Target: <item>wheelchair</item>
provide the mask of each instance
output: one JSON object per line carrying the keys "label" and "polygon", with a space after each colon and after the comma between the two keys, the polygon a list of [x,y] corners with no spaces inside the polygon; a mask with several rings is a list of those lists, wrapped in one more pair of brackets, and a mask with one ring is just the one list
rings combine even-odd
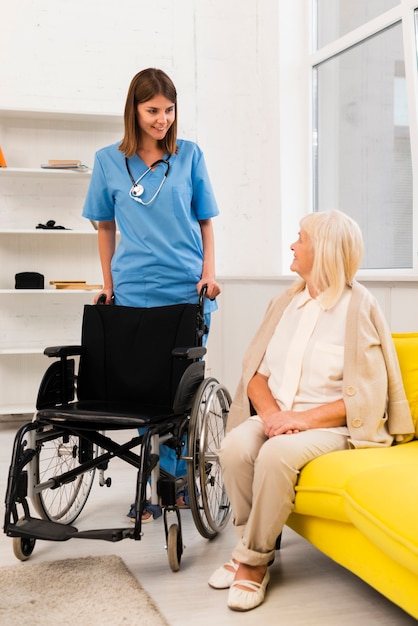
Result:
{"label": "wheelchair", "polygon": [[[191,513],[197,530],[205,538],[211,540],[227,525],[230,515],[230,506],[223,484],[217,452],[224,435],[231,399],[228,390],[213,377],[205,378],[205,349],[201,341],[207,330],[204,321],[204,289],[197,304],[183,304],[149,308],[138,308],[99,304],[84,306],[80,346],[47,347],[43,352],[53,360],[41,379],[33,420],[20,428],[15,436],[6,492],[4,533],[13,539],[13,552],[18,559],[25,560],[32,554],[37,540],[64,541],[75,538],[99,539],[115,542],[125,539],[141,540],[143,536],[141,517],[147,504],[147,485],[151,482],[151,503],[162,505],[165,538],[169,564],[173,571],[178,571],[183,551],[183,542],[180,510],[176,503],[176,492],[187,486]],[[129,527],[80,530],[73,524],[87,503],[94,479],[98,476],[100,486],[111,487],[111,478],[106,474],[113,458],[121,459],[136,469],[135,520]],[[159,464],[159,446],[163,443],[175,450],[177,459],[186,460],[187,474],[179,478],[164,471]],[[108,434],[121,430],[124,443],[114,441]]]}

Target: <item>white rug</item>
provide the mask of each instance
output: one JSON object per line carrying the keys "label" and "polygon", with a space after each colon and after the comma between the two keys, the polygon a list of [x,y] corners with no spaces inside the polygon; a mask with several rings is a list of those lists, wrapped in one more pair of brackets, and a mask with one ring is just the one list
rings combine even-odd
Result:
{"label": "white rug", "polygon": [[23,624],[34,626],[64,625],[93,626],[167,626],[167,621],[162,617],[151,598],[142,588],[119,556],[103,556],[61,560],[53,562],[35,563],[23,562],[13,566],[0,568],[0,624],[6,626],[15,626]]}

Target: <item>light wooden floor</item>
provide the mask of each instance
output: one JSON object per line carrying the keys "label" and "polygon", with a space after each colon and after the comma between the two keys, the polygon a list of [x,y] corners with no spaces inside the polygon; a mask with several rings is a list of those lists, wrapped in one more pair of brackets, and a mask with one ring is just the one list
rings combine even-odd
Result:
{"label": "light wooden floor", "polygon": [[[231,525],[210,543],[201,537],[196,530],[189,511],[182,512],[184,551],[179,572],[173,573],[168,566],[162,520],[143,526],[145,536],[138,542],[127,539],[117,543],[75,539],[59,543],[38,541],[31,557],[32,562],[46,561],[87,556],[116,554],[122,558],[141,584],[152,597],[171,626],[180,626],[190,622],[197,626],[212,626],[252,625],[259,621],[264,624],[286,626],[313,625],[330,626],[343,626],[356,624],[363,626],[412,626],[416,621],[353,575],[334,563],[289,529],[285,529],[282,547],[271,569],[271,581],[265,603],[254,611],[247,613],[235,613],[226,607],[227,591],[217,591],[208,587],[207,578],[213,570],[229,558],[235,539]],[[119,527],[125,525],[125,516],[132,498],[135,477],[134,470],[116,459],[107,474],[112,477],[112,488],[95,485],[85,509],[76,524],[80,528]],[[1,520],[4,514],[4,496],[15,429],[13,425],[2,423],[0,427],[0,462]],[[11,541],[2,531],[0,535],[0,565],[11,565],[19,563],[13,555]],[[92,626],[99,625],[92,616]],[[21,563],[23,577],[25,563]]]}

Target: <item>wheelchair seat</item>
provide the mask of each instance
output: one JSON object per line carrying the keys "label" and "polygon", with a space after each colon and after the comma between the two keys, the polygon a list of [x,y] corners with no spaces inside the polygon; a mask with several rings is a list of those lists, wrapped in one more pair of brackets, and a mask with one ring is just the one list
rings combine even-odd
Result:
{"label": "wheelchair seat", "polygon": [[[226,388],[214,378],[205,378],[204,348],[201,341],[205,333],[202,291],[198,304],[183,304],[149,308],[140,308],[98,304],[84,306],[80,346],[50,346],[43,352],[53,361],[46,371],[40,384],[33,421],[20,428],[15,438],[6,496],[5,533],[12,538],[15,555],[23,561],[29,557],[37,540],[65,541],[71,538],[85,538],[118,541],[125,538],[139,540],[143,537],[141,518],[147,502],[146,488],[149,481],[157,487],[152,490],[152,504],[162,503],[169,566],[175,571],[179,568],[183,547],[180,513],[175,496],[179,485],[188,487],[192,515],[197,529],[204,538],[213,539],[229,521],[230,509],[223,485],[217,451],[224,435],[231,398]],[[80,532],[73,524],[86,504],[97,471],[101,486],[111,487],[111,478],[104,478],[110,463],[115,456],[137,469],[134,527],[89,530]],[[173,448],[178,458],[186,461],[188,475],[178,478],[160,469],[158,452],[161,442]],[[132,429],[136,433],[121,444],[112,440],[105,432]],[[173,512],[177,522],[169,526],[167,517]]]}

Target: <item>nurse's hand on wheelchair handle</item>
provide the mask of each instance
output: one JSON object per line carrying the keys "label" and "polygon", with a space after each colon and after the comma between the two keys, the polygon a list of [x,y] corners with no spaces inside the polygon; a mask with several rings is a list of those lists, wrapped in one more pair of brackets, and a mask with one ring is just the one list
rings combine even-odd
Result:
{"label": "nurse's hand on wheelchair handle", "polygon": [[103,291],[96,295],[94,299],[94,303],[97,304],[113,304],[114,302],[114,298],[113,291],[111,290],[103,290]]}
{"label": "nurse's hand on wheelchair handle", "polygon": [[[202,284],[198,282],[198,289],[200,296],[206,297],[213,301],[221,293],[221,289],[218,283],[214,279],[212,280],[206,281]],[[199,291],[200,285],[201,287]]]}
{"label": "nurse's hand on wheelchair handle", "polygon": [[[207,296],[210,300],[214,300],[216,296],[220,294],[221,290],[219,286],[214,280],[209,283],[204,283],[201,287],[199,294],[201,299]],[[114,296],[111,290],[104,290],[96,295],[94,300],[95,304],[113,304]]]}

